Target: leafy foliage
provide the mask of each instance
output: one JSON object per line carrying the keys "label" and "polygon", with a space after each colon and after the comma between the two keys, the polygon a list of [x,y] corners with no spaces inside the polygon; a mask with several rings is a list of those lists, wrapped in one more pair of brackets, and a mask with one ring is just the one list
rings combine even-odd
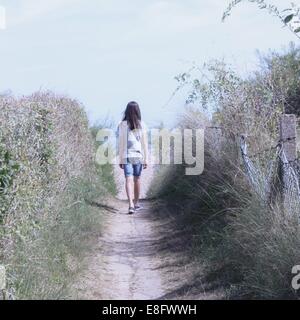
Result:
{"label": "leafy foliage", "polygon": [[263,72],[267,75],[269,79],[270,85],[273,85],[273,91],[277,90],[277,95],[284,107],[284,113],[293,113],[300,117],[300,76],[299,78],[300,70],[300,48],[291,43],[288,50],[282,53],[272,52],[266,55],[261,56],[261,65]]}
{"label": "leafy foliage", "polygon": [[13,160],[12,156],[9,151],[5,149],[4,145],[0,144],[0,204],[1,202],[0,211],[0,223],[2,220],[3,216],[5,213],[9,204],[9,199],[11,195],[12,190],[11,189],[15,175],[16,175],[20,168],[20,166],[17,162]]}
{"label": "leafy foliage", "polygon": [[271,14],[277,17],[284,25],[288,27],[290,31],[294,33],[299,39],[300,37],[298,34],[300,31],[299,22],[300,24],[300,7],[293,3],[291,3],[290,7],[280,11],[275,5],[271,4],[264,0],[235,0],[231,1],[223,14],[222,20],[225,21],[227,17],[231,14],[232,10],[239,4],[246,1],[251,2],[257,4],[259,9],[266,10]]}
{"label": "leafy foliage", "polygon": [[94,163],[95,146],[88,123],[87,117],[81,104],[72,99],[49,92],[40,92],[18,99],[10,95],[0,96],[0,123],[2,143],[0,147],[0,200],[2,208],[0,212],[2,220],[0,226],[0,262],[8,267],[8,287],[7,294],[10,299],[56,299],[69,297],[70,281],[80,266],[80,259],[90,232],[100,228],[101,216],[88,203],[95,198],[99,199],[107,194],[106,184],[114,178],[108,174],[100,176]]}

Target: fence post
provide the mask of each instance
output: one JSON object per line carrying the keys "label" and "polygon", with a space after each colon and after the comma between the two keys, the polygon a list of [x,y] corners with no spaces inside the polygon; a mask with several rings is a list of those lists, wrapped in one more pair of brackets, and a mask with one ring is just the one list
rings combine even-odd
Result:
{"label": "fence post", "polygon": [[293,161],[297,158],[297,150],[296,145],[297,147],[296,134],[296,116],[293,114],[283,114],[280,119],[280,140],[288,162]]}
{"label": "fence post", "polygon": [[288,170],[289,162],[295,161],[297,157],[297,145],[296,116],[293,114],[283,114],[280,119],[280,142],[286,158],[281,162],[282,182],[283,187],[282,190],[283,204],[284,208],[288,208],[289,206],[288,200],[286,192],[287,192],[287,188],[289,181],[289,177]]}

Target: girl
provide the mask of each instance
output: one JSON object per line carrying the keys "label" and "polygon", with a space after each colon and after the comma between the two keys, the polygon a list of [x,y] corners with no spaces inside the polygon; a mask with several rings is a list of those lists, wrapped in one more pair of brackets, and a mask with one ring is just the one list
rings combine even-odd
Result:
{"label": "girl", "polygon": [[[118,125],[119,139],[119,166],[124,172],[126,182],[125,186],[129,204],[129,209],[128,213],[132,214],[141,207],[139,206],[140,186],[140,178],[142,170],[147,168],[148,162],[148,150],[147,131],[145,126],[141,120],[141,114],[139,106],[137,102],[131,101],[133,102],[129,102],[124,113],[123,121]],[[134,193],[134,198],[131,194]]]}

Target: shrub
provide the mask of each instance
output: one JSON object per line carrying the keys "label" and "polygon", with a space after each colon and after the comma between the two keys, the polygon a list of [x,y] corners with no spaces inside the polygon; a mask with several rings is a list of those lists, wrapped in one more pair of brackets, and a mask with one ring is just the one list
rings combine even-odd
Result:
{"label": "shrub", "polygon": [[20,167],[18,163],[12,159],[11,154],[6,150],[4,146],[0,144],[0,201],[1,205],[0,210],[0,223],[2,222],[5,214],[8,209],[10,198],[11,196],[13,180]]}
{"label": "shrub", "polygon": [[82,105],[75,100],[49,92],[39,93],[26,97],[16,98],[9,95],[0,97],[0,126],[2,142],[0,150],[1,189],[0,198],[6,196],[5,212],[1,214],[0,232],[1,264],[7,265],[8,277],[8,296],[13,299],[53,299],[69,297],[69,284],[73,276],[80,266],[80,258],[89,235],[95,228],[99,229],[101,216],[87,202],[94,198],[104,197],[107,192],[107,179],[113,180],[112,176],[99,176],[93,160],[95,149],[87,118]]}
{"label": "shrub", "polygon": [[191,106],[184,111],[179,122],[180,126],[187,128],[203,127],[203,117],[194,116],[202,112],[211,119],[208,125],[219,129],[206,129],[205,140],[205,165],[203,174],[199,176],[184,176],[184,166],[170,166],[159,170],[150,190],[152,195],[163,197],[168,204],[177,207],[179,213],[175,216],[180,227],[184,226],[193,237],[191,243],[191,254],[201,262],[205,257],[210,263],[207,273],[219,270],[219,281],[227,290],[228,298],[240,298],[246,296],[252,298],[290,298],[296,296],[291,287],[291,270],[294,265],[299,263],[299,212],[293,212],[289,217],[283,213],[277,198],[271,207],[263,204],[252,189],[245,175],[239,151],[239,135],[245,134],[249,147],[249,154],[260,154],[256,164],[261,171],[265,170],[273,151],[263,152],[267,147],[277,145],[279,116],[286,108],[289,102],[290,92],[296,92],[298,73],[292,66],[299,63],[295,50],[292,46],[289,53],[273,54],[265,58],[262,68],[243,79],[222,61],[211,62],[205,65],[199,77],[193,73],[184,73],[175,78],[180,82],[177,90],[185,86],[190,90],[186,103]]}

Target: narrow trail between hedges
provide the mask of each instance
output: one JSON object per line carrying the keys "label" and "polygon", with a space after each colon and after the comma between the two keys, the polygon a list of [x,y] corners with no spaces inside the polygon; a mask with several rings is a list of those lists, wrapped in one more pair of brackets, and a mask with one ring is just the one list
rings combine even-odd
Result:
{"label": "narrow trail between hedges", "polygon": [[[171,212],[163,206],[158,206],[162,209],[158,211],[153,210],[153,201],[145,199],[141,201],[142,209],[132,215],[127,214],[128,206],[124,198],[122,187],[117,199],[113,198],[108,200],[105,207],[99,204],[99,213],[103,218],[102,229],[96,237],[92,248],[85,260],[85,267],[75,286],[76,298],[97,300],[101,299],[127,299],[131,300],[148,299],[219,299],[222,293],[218,293],[213,282],[207,282],[199,267],[199,264],[185,254],[189,246],[188,235],[179,228],[175,228]],[[143,177],[144,181],[143,197],[145,197],[146,181],[152,173],[150,169]],[[116,174],[117,182],[121,176],[117,170]]]}

